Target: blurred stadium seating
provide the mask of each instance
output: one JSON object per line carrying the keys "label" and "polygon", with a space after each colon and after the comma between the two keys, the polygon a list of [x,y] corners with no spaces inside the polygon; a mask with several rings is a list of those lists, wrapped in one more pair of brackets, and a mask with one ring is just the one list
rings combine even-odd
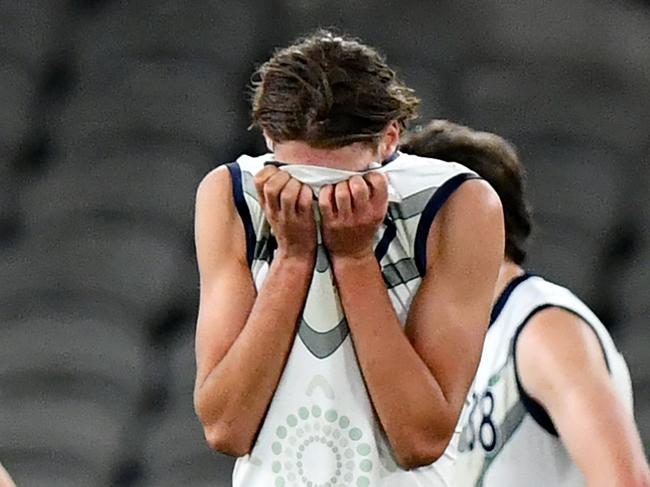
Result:
{"label": "blurred stadium seating", "polygon": [[631,2],[440,1],[432,5],[414,1],[273,0],[268,2],[221,0],[131,0],[0,0],[0,273],[0,459],[22,487],[229,485],[233,460],[209,451],[192,411],[193,331],[198,285],[192,247],[192,220],[195,188],[204,173],[242,152],[262,150],[261,138],[247,130],[247,85],[254,68],[277,47],[316,27],[336,27],[380,48],[423,99],[423,118],[444,117],[507,136],[516,144],[528,169],[528,187],[538,226],[531,250],[531,269],[571,287],[603,316],[629,361],[636,392],[636,413],[646,445],[650,449],[650,303],[650,204],[646,194],[650,184],[648,129],[650,125],[650,9]]}

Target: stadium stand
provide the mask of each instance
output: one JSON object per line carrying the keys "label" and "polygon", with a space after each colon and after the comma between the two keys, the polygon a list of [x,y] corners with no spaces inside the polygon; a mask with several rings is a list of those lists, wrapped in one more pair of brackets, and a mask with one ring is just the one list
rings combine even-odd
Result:
{"label": "stadium stand", "polygon": [[629,362],[636,393],[636,413],[646,446],[650,447],[650,376],[647,356],[650,276],[650,163],[647,144],[650,80],[650,10],[638,4],[592,0],[535,2],[441,1],[434,6],[414,1],[273,0],[268,2],[224,0],[69,0],[0,0],[0,345],[0,459],[19,484],[32,487],[228,485],[233,460],[208,450],[192,408],[194,369],[193,332],[198,286],[192,243],[193,194],[202,175],[241,152],[263,150],[258,134],[247,132],[247,84],[256,66],[276,47],[313,28],[334,26],[380,48],[423,100],[423,120],[445,117],[504,135],[516,144],[528,169],[528,188],[539,228],[530,251],[531,268],[575,289],[590,305],[607,313],[607,321]]}

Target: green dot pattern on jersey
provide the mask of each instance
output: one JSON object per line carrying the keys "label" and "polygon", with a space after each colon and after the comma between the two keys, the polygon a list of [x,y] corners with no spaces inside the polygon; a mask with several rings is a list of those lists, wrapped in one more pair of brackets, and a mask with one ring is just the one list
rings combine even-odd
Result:
{"label": "green dot pattern on jersey", "polygon": [[[365,440],[363,431],[352,424],[350,418],[333,409],[323,410],[315,404],[310,408],[304,406],[286,417],[286,421],[276,427],[276,439],[270,447],[275,458],[271,465],[271,469],[275,477],[274,487],[370,487],[370,480],[374,465],[371,459],[372,447]],[[329,468],[324,478],[312,478],[313,473],[304,462],[311,448],[319,448],[320,455],[324,449],[330,454],[322,460]]]}

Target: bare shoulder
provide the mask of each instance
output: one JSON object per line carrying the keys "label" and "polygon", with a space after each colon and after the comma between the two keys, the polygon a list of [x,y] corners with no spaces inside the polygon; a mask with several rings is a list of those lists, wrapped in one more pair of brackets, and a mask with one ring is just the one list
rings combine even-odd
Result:
{"label": "bare shoulder", "polygon": [[229,172],[224,165],[214,169],[204,176],[198,186],[196,194],[197,205],[220,203],[224,207],[233,206],[226,203],[232,202],[232,180]]}
{"label": "bare shoulder", "polygon": [[551,382],[555,384],[554,389],[562,382],[586,381],[589,377],[604,377],[608,375],[606,363],[601,345],[595,331],[582,318],[567,310],[555,307],[550,307],[535,314],[523,329],[516,343],[516,357],[520,376],[527,390],[532,393],[549,389]]}
{"label": "bare shoulder", "polygon": [[245,260],[245,232],[234,203],[231,175],[225,166],[221,166],[208,173],[202,180],[198,186],[196,196],[195,231],[195,237],[200,270],[204,272],[215,264],[218,259],[227,257]]}
{"label": "bare shoulder", "polygon": [[485,181],[481,179],[473,179],[465,182],[451,195],[436,217],[431,227],[427,244],[427,250],[430,266],[437,260],[436,265],[440,265],[440,258],[449,257],[462,258],[463,254],[475,255],[481,263],[488,255],[493,260],[500,262],[503,256],[505,235],[503,212],[501,202],[495,190]]}
{"label": "bare shoulder", "polygon": [[602,359],[602,349],[596,333],[587,322],[573,312],[557,307],[549,307],[535,314],[523,329],[517,343],[517,355],[522,357],[533,356],[538,360],[544,360],[549,362],[560,361],[574,361],[581,358],[590,360]]}
{"label": "bare shoulder", "polygon": [[485,181],[481,179],[471,179],[462,184],[453,194],[442,210],[450,216],[457,216],[462,217],[464,221],[469,220],[479,222],[486,219],[502,219],[502,207],[501,202],[495,190]]}

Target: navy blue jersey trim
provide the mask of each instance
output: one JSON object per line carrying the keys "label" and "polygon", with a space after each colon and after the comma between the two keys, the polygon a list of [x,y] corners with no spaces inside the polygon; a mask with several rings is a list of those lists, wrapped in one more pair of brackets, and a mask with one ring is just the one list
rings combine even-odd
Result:
{"label": "navy blue jersey trim", "polygon": [[482,179],[478,176],[471,173],[461,173],[451,178],[436,190],[431,198],[427,203],[423,211],[419,221],[416,233],[414,253],[414,259],[421,276],[424,276],[426,272],[427,248],[426,250],[427,239],[431,225],[437,213],[449,198],[464,182],[474,179]]}
{"label": "navy blue jersey trim", "polygon": [[244,197],[241,168],[237,162],[234,162],[226,164],[231,176],[233,196],[235,205],[244,226],[246,242],[246,254],[249,267],[251,266],[253,261],[256,243],[256,238],[249,209]]}
{"label": "navy blue jersey trim", "polygon": [[588,320],[573,309],[562,306],[549,303],[541,305],[532,310],[519,326],[516,331],[512,341],[512,351],[516,383],[520,396],[522,402],[528,412],[539,425],[551,435],[558,437],[559,435],[554,425],[552,420],[543,405],[529,395],[525,390],[521,382],[517,366],[517,358],[516,354],[517,348],[517,343],[521,333],[529,321],[538,313],[549,308],[556,308],[564,310],[578,317],[588,326],[594,331],[602,349],[608,371],[611,373],[611,369],[604,346],[594,328]]}
{"label": "navy blue jersey trim", "polygon": [[388,157],[384,160],[382,161],[382,165],[385,165],[389,163],[394,161],[396,159],[401,155],[401,152],[399,151],[395,151]]}
{"label": "navy blue jersey trim", "polygon": [[489,326],[491,326],[495,323],[510,297],[512,293],[521,283],[525,282],[528,278],[533,277],[533,274],[525,273],[512,279],[504,289],[496,301],[492,309],[490,319]]}
{"label": "navy blue jersey trim", "polygon": [[397,233],[397,229],[393,221],[388,218],[388,216],[384,219],[385,229],[381,239],[375,248],[375,256],[378,262],[380,262],[387,252],[391,242],[395,238]]}

